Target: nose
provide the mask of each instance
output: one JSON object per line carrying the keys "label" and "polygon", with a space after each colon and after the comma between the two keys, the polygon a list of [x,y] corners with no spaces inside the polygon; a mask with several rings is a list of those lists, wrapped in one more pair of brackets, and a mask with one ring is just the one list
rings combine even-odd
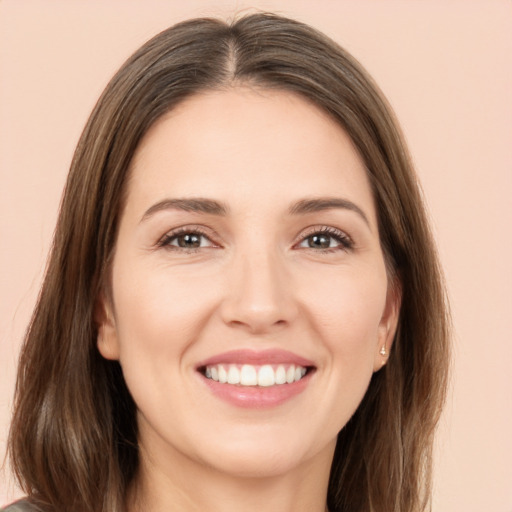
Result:
{"label": "nose", "polygon": [[290,324],[298,315],[298,306],[294,298],[294,289],[293,280],[285,264],[279,256],[271,253],[260,252],[256,254],[240,254],[230,266],[224,297],[221,307],[221,313],[223,321],[230,326],[244,330],[251,334],[266,334]]}

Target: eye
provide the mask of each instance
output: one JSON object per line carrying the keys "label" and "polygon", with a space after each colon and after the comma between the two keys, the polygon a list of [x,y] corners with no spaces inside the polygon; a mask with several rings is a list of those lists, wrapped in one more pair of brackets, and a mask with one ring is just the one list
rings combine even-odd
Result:
{"label": "eye", "polygon": [[196,228],[193,229],[189,228],[181,228],[166,234],[158,243],[158,247],[163,247],[175,250],[194,251],[201,248],[216,247],[216,244],[205,234],[200,230]]}
{"label": "eye", "polygon": [[330,252],[340,250],[347,250],[353,248],[353,243],[349,236],[337,229],[332,227],[323,227],[321,228],[315,228],[306,235],[298,245],[299,248],[313,249],[322,252]]}

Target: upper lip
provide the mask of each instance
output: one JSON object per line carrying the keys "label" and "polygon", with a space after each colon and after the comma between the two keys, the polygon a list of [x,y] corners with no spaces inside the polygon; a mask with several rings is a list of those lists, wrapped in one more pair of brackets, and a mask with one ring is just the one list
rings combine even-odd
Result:
{"label": "upper lip", "polygon": [[254,365],[275,364],[292,364],[304,367],[313,367],[314,363],[310,360],[286,350],[278,349],[269,349],[260,351],[245,349],[239,349],[226,352],[215,355],[203,361],[196,365],[196,369],[218,364],[250,364]]}

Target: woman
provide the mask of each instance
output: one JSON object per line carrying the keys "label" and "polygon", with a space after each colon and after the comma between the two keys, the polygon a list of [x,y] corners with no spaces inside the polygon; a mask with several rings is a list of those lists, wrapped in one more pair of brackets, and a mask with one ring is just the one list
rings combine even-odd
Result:
{"label": "woman", "polygon": [[158,35],[135,53],[112,79],[93,112],[77,148],[66,187],[47,273],[20,359],[10,450],[12,466],[29,499],[13,507],[57,511],[215,510],[400,511],[426,511],[429,502],[432,438],[446,391],[448,324],[439,266],[414,174],[392,112],[362,67],[332,41],[306,25],[273,15],[255,14],[229,24],[209,19],[188,20]]}

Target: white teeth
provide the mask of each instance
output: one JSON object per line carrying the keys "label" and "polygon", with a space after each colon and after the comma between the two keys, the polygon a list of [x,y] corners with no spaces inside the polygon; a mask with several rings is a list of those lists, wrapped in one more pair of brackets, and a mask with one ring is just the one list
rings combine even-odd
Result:
{"label": "white teeth", "polygon": [[241,366],[232,364],[228,365],[207,365],[204,373],[205,377],[221,383],[226,383],[234,385],[269,387],[275,385],[289,384],[299,381],[306,375],[307,371],[306,367],[291,365],[278,365],[276,368],[269,364],[260,366],[254,366],[249,364],[245,364]]}
{"label": "white teeth", "polygon": [[236,366],[232,365],[230,365],[228,371],[227,380],[228,384],[236,384],[240,383],[240,372]]}
{"label": "white teeth", "polygon": [[258,385],[263,387],[267,387],[275,385],[275,376],[273,368],[269,365],[265,365],[260,368],[258,375]]}
{"label": "white teeth", "polygon": [[280,385],[286,383],[286,372],[283,366],[281,364],[277,369],[275,373],[275,383]]}
{"label": "white teeth", "polygon": [[250,386],[258,384],[258,379],[257,372],[254,366],[248,365],[243,365],[241,369],[240,384],[244,386]]}
{"label": "white teeth", "polygon": [[295,369],[294,365],[291,365],[288,369],[286,373],[286,382],[289,383],[293,383],[295,379]]}

